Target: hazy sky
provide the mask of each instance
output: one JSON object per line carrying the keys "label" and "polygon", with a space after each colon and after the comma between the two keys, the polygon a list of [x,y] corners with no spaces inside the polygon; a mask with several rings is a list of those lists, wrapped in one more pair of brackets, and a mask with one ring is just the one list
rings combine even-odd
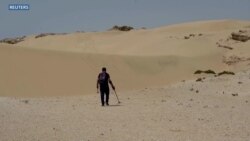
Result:
{"label": "hazy sky", "polygon": [[[129,25],[135,27],[146,27],[148,28],[183,22],[200,20],[223,19],[229,19],[250,20],[250,0],[0,0],[0,39],[7,37],[13,37],[23,35],[35,34],[43,32],[73,32],[78,30],[81,31],[101,31],[109,29],[114,25]],[[14,4],[17,3],[30,4],[30,11],[8,11],[8,4]]]}

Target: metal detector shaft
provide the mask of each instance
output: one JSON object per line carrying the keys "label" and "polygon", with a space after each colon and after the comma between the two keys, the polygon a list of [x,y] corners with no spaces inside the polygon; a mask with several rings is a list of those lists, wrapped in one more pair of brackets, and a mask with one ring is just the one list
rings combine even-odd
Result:
{"label": "metal detector shaft", "polygon": [[118,103],[121,103],[119,100],[118,96],[116,92],[116,90],[114,90],[114,92],[118,101]]}

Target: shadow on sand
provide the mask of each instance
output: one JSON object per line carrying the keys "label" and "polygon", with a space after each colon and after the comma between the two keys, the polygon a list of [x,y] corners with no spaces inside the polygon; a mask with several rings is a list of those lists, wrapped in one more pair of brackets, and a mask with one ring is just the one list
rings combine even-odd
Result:
{"label": "shadow on sand", "polygon": [[113,105],[109,105],[109,107],[118,107],[123,105],[117,104],[111,104]]}

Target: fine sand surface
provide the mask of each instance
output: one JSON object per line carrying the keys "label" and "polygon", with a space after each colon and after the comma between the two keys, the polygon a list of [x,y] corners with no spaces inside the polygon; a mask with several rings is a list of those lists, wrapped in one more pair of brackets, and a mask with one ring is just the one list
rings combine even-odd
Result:
{"label": "fine sand surface", "polygon": [[250,81],[250,71],[247,71],[238,73],[234,76],[221,76],[219,77],[207,76],[203,82],[195,82],[195,80],[190,80],[159,88],[148,88],[127,92],[119,92],[119,97],[122,103],[119,106],[112,92],[109,107],[101,107],[98,94],[80,96],[62,97],[38,98],[10,98],[4,97],[0,98],[0,129],[1,141],[18,141],[22,140],[29,141],[97,141],[109,140],[114,141],[181,141],[248,141],[250,138],[250,95],[249,91]]}
{"label": "fine sand surface", "polygon": [[[53,35],[37,38],[33,35],[27,37],[21,42],[11,45],[0,42],[0,141],[89,141],[100,141],[104,140],[121,141],[181,141],[185,140],[196,141],[250,141],[250,135],[250,79],[250,41],[242,42],[230,39],[231,33],[241,30],[250,30],[250,21],[221,20],[219,21],[207,21],[187,23],[150,29],[133,30],[128,32],[114,31],[79,33],[71,33],[63,35]],[[96,82],[97,76],[103,66],[106,66],[116,87],[122,103],[118,106],[115,96],[111,93],[110,107],[100,107],[99,94],[96,93]],[[237,75],[227,75],[217,76],[210,74],[194,75],[195,70],[210,70],[217,72],[232,71]],[[195,82],[200,77],[201,81]]]}
{"label": "fine sand surface", "polygon": [[214,54],[208,56],[196,57],[163,56],[148,56],[144,57],[138,56],[122,56],[98,54],[72,53],[59,52],[51,51],[26,49],[22,48],[18,48],[0,47],[0,61],[2,69],[0,71],[0,91],[2,96],[42,96],[65,95],[78,95],[87,94],[95,92],[97,76],[103,66],[107,67],[113,81],[119,90],[128,90],[146,87],[165,85],[171,82],[176,82],[176,81],[193,77],[193,72],[198,69],[214,68],[216,70],[223,70],[223,66],[222,63],[216,60],[222,60],[222,57]]}

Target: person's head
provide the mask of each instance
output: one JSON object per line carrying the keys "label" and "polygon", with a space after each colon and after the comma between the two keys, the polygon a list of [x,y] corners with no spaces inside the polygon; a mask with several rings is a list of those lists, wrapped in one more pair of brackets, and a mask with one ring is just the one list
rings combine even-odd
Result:
{"label": "person's head", "polygon": [[102,70],[102,72],[106,72],[106,67],[103,67]]}

